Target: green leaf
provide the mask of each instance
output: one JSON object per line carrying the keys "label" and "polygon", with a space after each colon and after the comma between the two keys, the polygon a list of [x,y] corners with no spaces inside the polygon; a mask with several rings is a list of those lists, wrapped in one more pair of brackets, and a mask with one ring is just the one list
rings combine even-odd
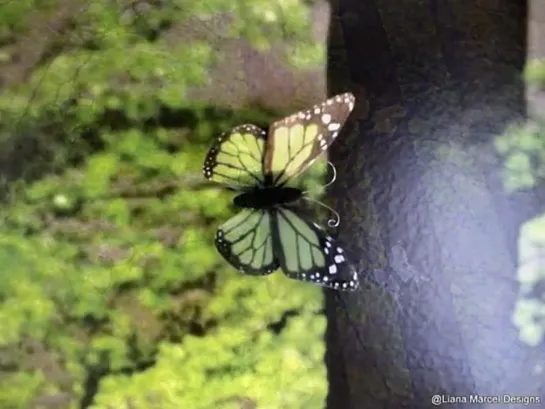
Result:
{"label": "green leaf", "polygon": [[93,156],[88,159],[85,174],[85,181],[84,183],[85,193],[89,198],[105,195],[109,189],[112,176],[114,175],[118,165],[118,157],[112,153],[104,153]]}

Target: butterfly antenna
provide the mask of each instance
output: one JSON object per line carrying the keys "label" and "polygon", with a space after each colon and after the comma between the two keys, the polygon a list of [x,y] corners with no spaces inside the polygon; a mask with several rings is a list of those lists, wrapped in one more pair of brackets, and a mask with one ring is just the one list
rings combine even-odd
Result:
{"label": "butterfly antenna", "polygon": [[336,169],[334,165],[329,161],[327,163],[331,168],[333,172],[333,176],[331,180],[325,185],[321,188],[326,188],[334,183],[336,179],[337,175]]}
{"label": "butterfly antenna", "polygon": [[[333,172],[333,176],[331,180],[326,184],[323,186],[320,187],[323,189],[324,189],[328,187],[333,184],[336,180],[337,174],[335,166],[329,161],[327,163],[331,168]],[[304,191],[303,194],[307,194],[308,192],[309,191]]]}
{"label": "butterfly antenna", "polygon": [[303,199],[308,201],[313,202],[323,207],[327,208],[330,212],[334,214],[334,218],[327,221],[328,226],[331,227],[338,227],[340,223],[340,215],[334,209],[323,203],[317,200],[313,199],[309,197],[303,196]]}

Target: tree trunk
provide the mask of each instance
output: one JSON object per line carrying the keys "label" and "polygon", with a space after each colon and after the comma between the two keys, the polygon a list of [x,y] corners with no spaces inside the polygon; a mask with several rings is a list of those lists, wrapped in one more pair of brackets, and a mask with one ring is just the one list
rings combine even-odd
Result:
{"label": "tree trunk", "polygon": [[[326,361],[330,387],[327,404],[329,409],[402,408],[433,408],[432,395],[440,394],[443,400],[459,400],[448,408],[485,407],[469,401],[469,395],[535,395],[541,382],[530,370],[538,353],[521,344],[511,318],[517,295],[515,268],[518,226],[536,210],[528,207],[530,200],[505,194],[500,179],[502,164],[494,149],[494,137],[502,133],[507,125],[525,116],[524,87],[521,76],[526,50],[526,4],[511,0],[433,0],[428,1],[342,0],[332,6],[329,39],[328,75],[330,94],[352,89],[358,99],[353,130],[331,148],[331,158],[340,175],[332,193],[341,216],[340,239],[362,272],[362,290],[342,295],[326,290],[326,311],[328,318]],[[392,266],[391,248],[405,248],[413,276],[408,276]]]}

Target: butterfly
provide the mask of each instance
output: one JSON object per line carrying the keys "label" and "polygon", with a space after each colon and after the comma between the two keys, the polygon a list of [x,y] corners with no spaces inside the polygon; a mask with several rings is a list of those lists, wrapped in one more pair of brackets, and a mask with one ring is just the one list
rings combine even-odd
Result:
{"label": "butterfly", "polygon": [[345,93],[333,97],[320,104],[272,123],[267,132],[252,124],[240,125],[218,137],[205,158],[203,173],[208,180],[223,184],[239,193],[233,200],[234,206],[242,210],[218,228],[215,239],[215,245],[219,253],[234,267],[242,273],[253,275],[268,275],[279,269],[289,278],[312,282],[319,285],[339,290],[356,290],[359,285],[357,272],[346,259],[344,251],[324,229],[307,218],[295,205],[305,195],[301,189],[287,186],[288,182],[308,168],[330,145],[335,139],[354,107],[355,99],[351,93]]}

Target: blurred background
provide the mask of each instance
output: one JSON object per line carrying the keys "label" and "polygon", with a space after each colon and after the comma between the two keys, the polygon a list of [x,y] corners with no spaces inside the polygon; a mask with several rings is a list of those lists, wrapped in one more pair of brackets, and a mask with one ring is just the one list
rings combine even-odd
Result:
{"label": "blurred background", "polygon": [[233,213],[232,194],[205,182],[200,169],[213,139],[234,125],[250,122],[266,127],[270,121],[325,99],[324,59],[328,16],[326,3],[306,4],[298,0],[233,2],[225,0],[198,2],[187,0],[168,1],[39,0],[0,2],[0,173],[1,177],[0,240],[0,405],[1,409],[37,408],[316,408],[323,404],[327,389],[324,363],[322,295],[318,287],[293,282],[279,273],[266,278],[246,278],[234,270],[218,255],[212,243],[216,227]]}

